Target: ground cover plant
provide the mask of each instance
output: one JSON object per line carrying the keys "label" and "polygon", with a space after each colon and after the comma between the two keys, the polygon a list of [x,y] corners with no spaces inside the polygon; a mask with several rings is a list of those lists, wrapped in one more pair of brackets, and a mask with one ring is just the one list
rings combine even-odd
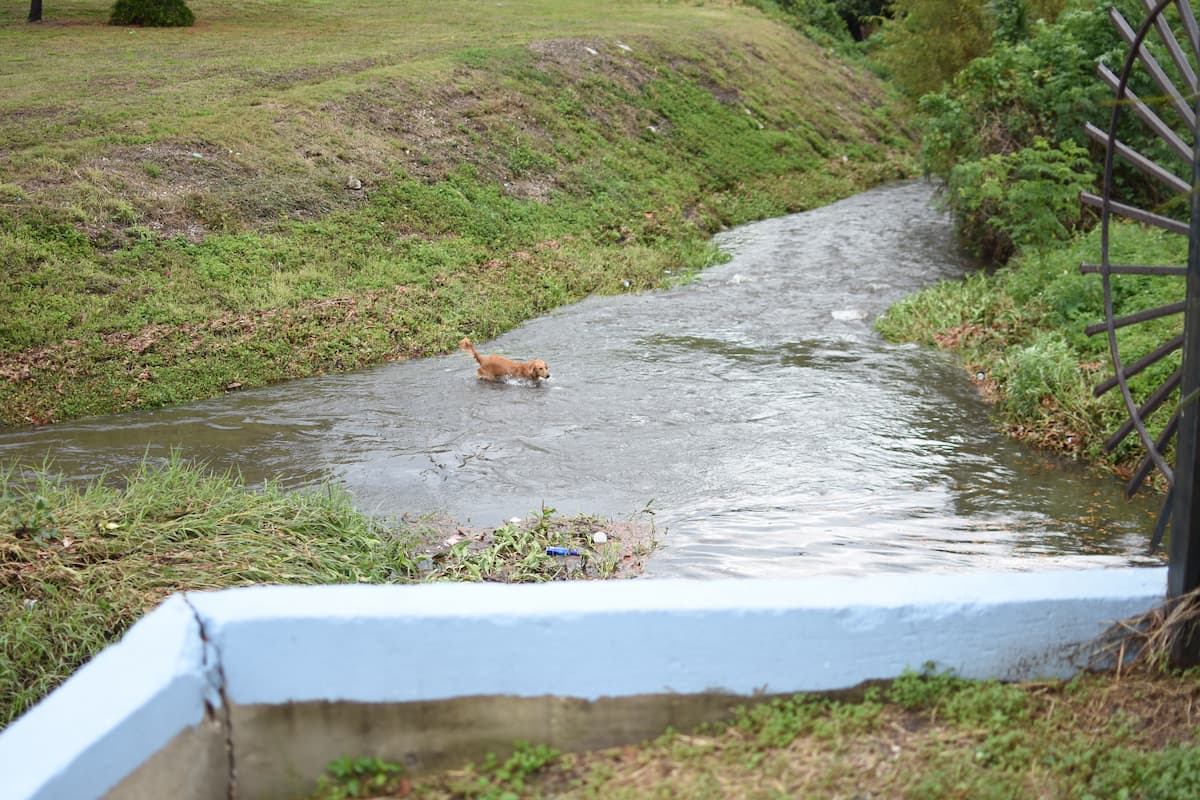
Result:
{"label": "ground cover plant", "polygon": [[[396,765],[378,759],[337,762],[311,796],[315,800],[348,797],[502,798],[528,797],[633,798],[649,797],[992,798],[1110,798],[1186,800],[1200,793],[1200,749],[1196,745],[1196,701],[1200,685],[1198,674],[1137,673],[1114,680],[1109,675],[1084,674],[1072,680],[1016,684],[968,681],[927,669],[840,699],[806,694],[745,707],[728,723],[689,732],[669,731],[650,743],[579,754],[563,754],[541,745],[517,742],[511,754],[494,755],[462,769],[434,775],[407,775]],[[356,782],[352,794],[343,775],[350,763],[372,778]]]}
{"label": "ground cover plant", "polygon": [[179,402],[254,385],[450,350],[464,334],[483,341],[524,320],[594,292],[637,291],[664,284],[719,259],[707,240],[721,226],[821,204],[913,169],[903,115],[878,80],[754,7],[629,1],[597,8],[580,0],[489,6],[457,0],[437,5],[371,0],[359,4],[190,2],[197,23],[188,29],[122,28],[104,25],[104,8],[75,1],[55,3],[38,26],[24,23],[25,6],[13,0],[0,6],[0,99],[0,299],[11,313],[0,318],[0,423],[37,423]]}
{"label": "ground cover plant", "polygon": [[[11,721],[171,593],[263,584],[400,583],[452,580],[515,582],[624,577],[637,574],[654,541],[652,524],[561,516],[546,508],[493,529],[463,527],[434,517],[392,521],[370,518],[356,511],[348,494],[331,486],[304,491],[283,491],[274,484],[251,489],[235,473],[218,474],[177,459],[164,463],[147,462],[120,482],[69,483],[50,469],[0,471],[0,680],[0,727]],[[563,556],[550,553],[547,548],[563,548]]]}

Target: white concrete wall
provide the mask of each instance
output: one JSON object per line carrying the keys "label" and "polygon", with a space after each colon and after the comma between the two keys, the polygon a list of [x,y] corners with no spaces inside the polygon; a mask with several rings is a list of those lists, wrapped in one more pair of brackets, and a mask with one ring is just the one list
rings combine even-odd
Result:
{"label": "white concrete wall", "polygon": [[207,702],[214,701],[214,677],[193,611],[181,597],[171,597],[134,626],[118,644],[107,648],[34,708],[0,733],[0,799],[44,798],[48,800],[98,797],[163,747],[173,736],[203,720]]}
{"label": "white concrete wall", "polygon": [[1065,572],[942,575],[893,575],[777,581],[736,580],[708,581],[647,580],[530,585],[460,584],[397,586],[264,587],[173,597],[0,736],[0,776],[5,776],[3,798],[98,798],[176,735],[195,725],[224,700],[234,707],[316,701],[395,703],[484,695],[531,697],[553,695],[591,700],[663,693],[785,693],[846,688],[933,662],[967,677],[1013,679],[1071,675],[1082,665],[1088,644],[1114,621],[1143,613],[1163,601],[1165,569],[1120,569]]}

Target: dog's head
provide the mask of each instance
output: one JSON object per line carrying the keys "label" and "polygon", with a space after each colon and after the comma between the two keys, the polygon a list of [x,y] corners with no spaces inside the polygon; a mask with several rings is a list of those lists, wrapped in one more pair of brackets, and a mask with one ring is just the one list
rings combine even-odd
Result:
{"label": "dog's head", "polygon": [[534,379],[541,379],[549,377],[548,367],[544,361],[540,359],[535,359],[528,362],[529,376]]}

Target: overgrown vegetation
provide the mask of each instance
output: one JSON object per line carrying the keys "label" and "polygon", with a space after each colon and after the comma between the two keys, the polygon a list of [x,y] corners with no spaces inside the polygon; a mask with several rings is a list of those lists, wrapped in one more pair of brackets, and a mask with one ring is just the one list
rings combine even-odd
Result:
{"label": "overgrown vegetation", "polygon": [[[922,161],[925,171],[946,181],[945,199],[968,246],[990,260],[1002,263],[1026,244],[1042,244],[1081,228],[1086,220],[1077,201],[1079,190],[1095,190],[1099,174],[1096,156],[1084,133],[1085,123],[1104,124],[1110,90],[1094,75],[1097,62],[1120,63],[1124,48],[1106,15],[1108,5],[1086,0],[1072,0],[1059,12],[1035,20],[1024,35],[1004,37],[993,35],[985,48],[925,92],[919,100],[923,136]],[[1121,135],[1144,152],[1157,155],[1162,146],[1132,125]],[[1131,177],[1123,173],[1120,178],[1128,184]]]}
{"label": "overgrown vegetation", "polygon": [[[912,17],[901,15],[890,31],[885,25],[881,58],[895,68],[898,81],[919,96],[923,168],[945,182],[942,196],[966,245],[993,265],[1007,265],[961,282],[939,285],[892,308],[878,326],[888,338],[920,341],[958,350],[986,392],[997,401],[1001,419],[1015,435],[1033,443],[1128,470],[1140,449],[1128,438],[1107,454],[1101,446],[1127,414],[1114,393],[1097,399],[1090,390],[1112,371],[1106,339],[1084,337],[1083,328],[1104,316],[1101,278],[1078,274],[1079,264],[1101,261],[1094,214],[1085,211],[1077,198],[1082,191],[1097,192],[1102,150],[1084,135],[1085,122],[1106,128],[1111,90],[1094,75],[1097,62],[1117,68],[1127,50],[1107,18],[1108,3],[1080,0],[1038,6],[1017,1],[976,6],[985,16],[1005,7],[1010,24],[991,26],[965,17],[940,19],[976,44],[971,55],[944,69],[912,59],[921,45],[931,45],[930,32],[910,20],[949,6],[941,0],[924,0]],[[1112,263],[1182,264],[1186,252],[1183,238],[1117,224]],[[1182,283],[1174,279],[1123,277],[1114,288],[1114,314],[1118,316],[1182,298]],[[1113,183],[1120,200],[1178,216],[1181,203],[1119,161]],[[1179,333],[1177,317],[1120,330],[1117,341],[1127,362]],[[1124,142],[1163,164],[1177,164],[1158,137],[1126,115],[1119,135]],[[1177,354],[1135,379],[1134,397],[1144,398],[1179,366]],[[1139,72],[1131,85],[1142,97],[1157,97],[1159,93]],[[1129,19],[1140,20],[1146,11],[1136,4],[1116,3]],[[1148,425],[1155,436],[1170,414],[1162,413]],[[1159,110],[1170,121],[1173,110]]]}
{"label": "overgrown vegetation", "polygon": [[[218,474],[176,459],[163,464],[146,462],[118,488],[103,480],[79,487],[47,469],[19,470],[11,466],[0,472],[0,686],[0,727],[17,716],[171,593],[261,584],[389,583],[446,580],[522,582],[635,575],[653,544],[652,528],[583,517],[564,518],[547,509],[494,530],[468,529],[429,519],[389,522],[367,517],[355,510],[348,495],[333,487],[294,493],[271,484],[252,490],[235,474]],[[550,547],[565,547],[570,553],[549,555]],[[595,541],[597,531],[606,533],[605,543]]]}
{"label": "overgrown vegetation", "polygon": [[[450,350],[464,334],[484,341],[532,316],[596,292],[642,291],[714,262],[709,236],[722,226],[819,205],[914,169],[903,119],[877,79],[753,8],[633,2],[597,11],[582,0],[485,7],[462,0],[427,8],[376,0],[348,5],[324,1],[287,7],[201,0],[190,4],[205,24],[185,33],[165,29],[124,31],[114,58],[113,28],[86,24],[29,27],[13,5],[0,6],[0,51],[23,65],[0,80],[0,247],[0,303],[22,312],[0,318],[0,411],[6,424],[34,423],[174,403],[264,383]],[[89,4],[55,5],[57,19],[99,21]],[[448,18],[456,21],[454,38],[437,34]],[[53,44],[57,58],[37,57]]]}
{"label": "overgrown vegetation", "polygon": [[[1135,436],[1126,439],[1111,453],[1104,453],[1101,446],[1128,413],[1115,392],[1094,398],[1093,387],[1113,372],[1106,338],[1085,336],[1084,327],[1098,319],[1097,309],[1102,307],[1101,284],[1095,276],[1080,276],[1078,264],[1097,261],[1099,231],[1094,231],[1063,246],[1030,247],[1005,268],[991,274],[979,272],[961,281],[943,282],[892,306],[876,325],[889,339],[915,341],[958,351],[967,369],[994,399],[1013,435],[1040,446],[1123,469],[1141,452]],[[1125,263],[1183,263],[1187,242],[1180,237],[1131,225],[1117,225],[1111,233],[1113,260],[1131,259]],[[1114,299],[1115,314],[1174,300],[1183,292],[1182,279],[1148,277],[1124,281]],[[1177,320],[1165,319],[1120,330],[1117,340],[1126,351],[1144,351],[1175,335]],[[1131,380],[1135,392],[1161,384],[1180,364],[1178,352]],[[1167,415],[1149,420],[1156,434]]]}
{"label": "overgrown vegetation", "polygon": [[1144,674],[1115,681],[1086,674],[1070,681],[1012,685],[962,680],[948,673],[908,672],[892,683],[866,688],[856,700],[803,695],[746,707],[729,723],[690,733],[668,732],[652,743],[591,753],[562,755],[522,743],[508,762],[491,755],[483,764],[432,776],[408,776],[401,789],[356,797],[772,797],[1009,798],[1016,797],[1190,800],[1200,792],[1200,757],[1193,706],[1200,691],[1200,676],[1193,672],[1180,675]]}

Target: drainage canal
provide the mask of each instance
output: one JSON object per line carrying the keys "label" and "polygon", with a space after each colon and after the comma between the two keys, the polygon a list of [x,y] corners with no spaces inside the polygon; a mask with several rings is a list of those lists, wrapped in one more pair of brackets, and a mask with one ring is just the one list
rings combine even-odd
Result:
{"label": "drainage canal", "polygon": [[485,384],[474,379],[474,362],[464,353],[268,387],[180,407],[0,433],[0,460],[40,463],[49,455],[58,471],[83,478],[125,470],[147,455],[164,458],[172,448],[218,468],[234,466],[251,481],[273,478],[290,487],[330,480],[346,485],[363,511],[386,515],[438,512],[484,525],[550,506],[562,511],[627,517],[650,504],[665,546],[648,561],[650,576],[789,576],[907,571],[1003,570],[1150,563],[1141,555],[1157,501],[1126,504],[1116,484],[1012,443],[989,424],[989,410],[951,357],[933,350],[884,343],[871,323],[890,303],[937,279],[962,275],[969,265],[956,248],[947,217],[930,207],[930,186],[911,182],[880,188],[818,210],[745,226],[718,237],[733,259],[670,291],[591,299],[526,324],[480,349],[547,360],[553,378],[541,386]]}

